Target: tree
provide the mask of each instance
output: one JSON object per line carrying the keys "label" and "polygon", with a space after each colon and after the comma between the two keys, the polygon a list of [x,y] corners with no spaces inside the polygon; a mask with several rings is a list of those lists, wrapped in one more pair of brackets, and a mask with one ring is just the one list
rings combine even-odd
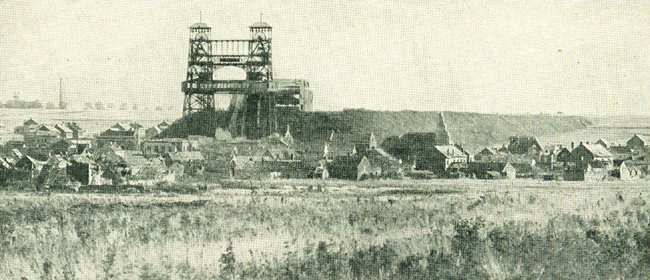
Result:
{"label": "tree", "polygon": [[46,105],[46,109],[57,109],[57,105],[56,107],[55,104],[51,102],[47,102]]}
{"label": "tree", "polygon": [[85,102],[84,105],[84,109],[86,110],[90,110],[94,109],[94,108],[91,102]]}
{"label": "tree", "polygon": [[121,103],[119,107],[119,110],[128,110],[128,104],[126,103]]}
{"label": "tree", "polygon": [[98,110],[103,110],[105,109],[103,103],[98,101],[98,102],[95,103],[95,109]]}
{"label": "tree", "polygon": [[132,110],[136,111],[134,110],[138,110],[138,105],[137,104],[133,104],[132,109]]}
{"label": "tree", "polygon": [[108,103],[107,105],[107,109],[111,110],[115,108],[115,104],[112,103]]}

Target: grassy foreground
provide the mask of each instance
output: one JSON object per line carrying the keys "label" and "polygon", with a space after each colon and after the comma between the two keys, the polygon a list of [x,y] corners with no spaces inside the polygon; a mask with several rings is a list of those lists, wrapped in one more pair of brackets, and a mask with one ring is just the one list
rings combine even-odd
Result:
{"label": "grassy foreground", "polygon": [[564,182],[454,180],[418,182],[396,181],[345,182],[291,181],[275,183],[256,182],[257,189],[216,188],[201,194],[52,194],[0,192],[0,279],[239,279],[635,279],[650,279],[650,185],[646,182],[629,183],[613,182],[592,185]]}

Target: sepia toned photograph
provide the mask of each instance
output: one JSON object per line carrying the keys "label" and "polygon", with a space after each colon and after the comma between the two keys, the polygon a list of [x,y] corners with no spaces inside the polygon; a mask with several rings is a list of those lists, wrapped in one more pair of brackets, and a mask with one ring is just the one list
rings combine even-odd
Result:
{"label": "sepia toned photograph", "polygon": [[636,279],[650,279],[650,1],[391,1],[195,1],[1,0],[0,5],[0,279]]}

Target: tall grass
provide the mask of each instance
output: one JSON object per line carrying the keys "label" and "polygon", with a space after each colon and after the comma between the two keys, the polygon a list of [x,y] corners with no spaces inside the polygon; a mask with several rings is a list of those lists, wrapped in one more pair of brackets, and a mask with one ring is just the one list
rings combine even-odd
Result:
{"label": "tall grass", "polygon": [[285,188],[220,189],[201,194],[139,195],[54,194],[47,196],[30,193],[5,192],[0,199],[0,279],[195,279],[581,279],[603,278],[650,279],[650,210],[648,192],[642,187],[596,189],[492,188],[459,188],[453,193],[446,187],[418,186],[414,189],[350,188],[337,187],[332,191],[326,186],[322,188]]}

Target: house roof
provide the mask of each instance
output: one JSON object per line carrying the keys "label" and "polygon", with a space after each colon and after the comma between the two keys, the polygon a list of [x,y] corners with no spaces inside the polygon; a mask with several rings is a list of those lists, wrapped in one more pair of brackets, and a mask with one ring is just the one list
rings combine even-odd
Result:
{"label": "house roof", "polygon": [[106,131],[116,131],[114,130],[121,131],[125,131],[130,129],[132,127],[127,123],[123,122],[119,122],[117,123],[109,128],[110,129]]}
{"label": "house roof", "polygon": [[26,163],[28,163],[32,164],[36,166],[42,166],[46,163],[44,161],[40,161],[33,158],[27,155],[24,155],[21,159],[16,162],[15,166],[19,167],[21,166],[25,166]]}
{"label": "house roof", "polygon": [[100,133],[100,137],[131,137],[135,136],[135,131],[131,130],[110,130],[110,129]]}
{"label": "house roof", "polygon": [[486,147],[482,149],[477,153],[483,153],[485,152],[492,155],[497,155],[498,153],[494,148],[488,147]]}
{"label": "house roof", "polygon": [[142,167],[146,166],[150,164],[150,161],[145,158],[142,156],[127,154],[126,154],[121,157],[125,165],[131,167]]}
{"label": "house roof", "polygon": [[204,158],[201,152],[199,151],[185,151],[183,152],[175,152],[167,153],[169,157],[172,161],[182,161],[180,162],[189,161],[193,161],[204,160]]}
{"label": "house roof", "polygon": [[75,122],[69,122],[65,124],[67,125],[66,126],[72,130],[75,131],[82,131],[83,129]]}
{"label": "house roof", "polygon": [[465,157],[466,155],[457,147],[453,145],[437,145],[439,146],[434,146],[436,150],[448,158],[453,157]]}
{"label": "house roof", "polygon": [[59,130],[60,131],[67,133],[71,133],[73,132],[70,128],[65,125],[61,124],[57,124],[56,126],[55,124],[55,128]]}
{"label": "house roof", "polygon": [[49,157],[45,164],[48,165],[53,166],[55,165],[59,167],[60,168],[64,168],[69,165],[70,165],[70,162],[62,156],[60,155],[53,155]]}
{"label": "house roof", "polygon": [[73,155],[70,157],[70,161],[73,162],[87,164],[92,165],[96,164],[96,162],[87,156],[83,155],[75,154],[77,155]]}
{"label": "house roof", "polygon": [[11,167],[11,166],[8,162],[1,158],[0,159],[0,167],[1,167],[5,169],[10,169]]}
{"label": "house roof", "polygon": [[612,154],[606,148],[599,144],[582,144],[582,146],[595,156],[598,157],[612,157]]}
{"label": "house roof", "polygon": [[30,125],[34,125],[39,124],[31,118],[30,119],[24,122],[23,125],[25,126]]}
{"label": "house roof", "polygon": [[167,127],[171,125],[168,123],[169,122],[163,121],[161,123],[156,126],[161,127]]}
{"label": "house roof", "polygon": [[140,124],[136,122],[133,122],[129,124],[129,127],[133,129],[139,129],[144,127]]}
{"label": "house roof", "polygon": [[162,129],[158,126],[154,126],[152,127],[151,127],[146,130],[147,132],[154,131],[158,134],[162,132]]}
{"label": "house roof", "polygon": [[48,131],[59,132],[59,130],[55,127],[56,126],[45,124],[39,126],[38,130],[44,131]]}
{"label": "house roof", "polygon": [[610,146],[610,142],[606,139],[604,138],[600,138],[596,143],[602,144],[601,143],[608,147]]}
{"label": "house roof", "polygon": [[71,146],[73,145],[75,145],[66,139],[62,139],[50,145],[50,147],[66,147],[66,148]]}
{"label": "house roof", "polygon": [[636,137],[643,141],[644,143],[644,145],[650,145],[650,135],[640,134],[635,134],[632,138]]}

